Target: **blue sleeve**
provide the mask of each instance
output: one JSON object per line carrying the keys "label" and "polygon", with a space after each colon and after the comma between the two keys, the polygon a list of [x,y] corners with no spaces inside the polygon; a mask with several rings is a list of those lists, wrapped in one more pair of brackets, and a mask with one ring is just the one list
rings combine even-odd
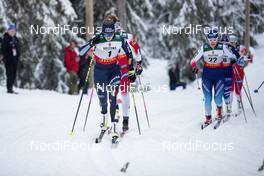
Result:
{"label": "blue sleeve", "polygon": [[128,58],[129,70],[132,70],[133,68],[133,57],[132,52],[127,42],[122,38],[122,48],[126,54]]}

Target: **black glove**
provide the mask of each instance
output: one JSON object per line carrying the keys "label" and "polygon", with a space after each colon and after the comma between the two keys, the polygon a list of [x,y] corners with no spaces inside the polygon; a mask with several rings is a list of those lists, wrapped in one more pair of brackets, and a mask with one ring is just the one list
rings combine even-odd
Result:
{"label": "black glove", "polygon": [[137,62],[136,69],[136,73],[137,75],[141,75],[141,74],[143,71],[143,69],[141,65],[141,62]]}
{"label": "black glove", "polygon": [[100,42],[100,35],[96,35],[95,37],[91,39],[91,45],[94,46]]}
{"label": "black glove", "polygon": [[128,73],[128,79],[129,79],[131,83],[135,82],[136,78],[135,71],[134,70],[130,70]]}
{"label": "black glove", "polygon": [[230,62],[231,62],[232,65],[236,63],[238,61],[236,59],[232,58]]}
{"label": "black glove", "polygon": [[199,72],[199,69],[195,67],[195,68],[192,69],[192,71],[195,75],[196,74]]}

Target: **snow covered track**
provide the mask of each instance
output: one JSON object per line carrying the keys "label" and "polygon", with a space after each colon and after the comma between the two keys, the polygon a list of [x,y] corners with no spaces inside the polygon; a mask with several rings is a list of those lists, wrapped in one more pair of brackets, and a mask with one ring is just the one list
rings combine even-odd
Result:
{"label": "snow covered track", "polygon": [[[71,137],[67,134],[70,132],[79,97],[65,95],[50,91],[28,90],[19,90],[20,95],[10,95],[5,93],[5,88],[0,86],[0,140],[0,168],[2,176],[27,176],[31,175],[56,176],[78,175],[82,176],[111,175],[124,175],[120,170],[128,161],[129,165],[126,171],[126,175],[187,175],[191,176],[196,175],[230,175],[234,176],[263,175],[263,172],[257,172],[264,158],[264,135],[263,131],[264,123],[263,110],[264,98],[264,91],[260,90],[258,94],[252,93],[255,109],[259,116],[255,117],[245,96],[244,101],[246,113],[248,117],[248,124],[244,122],[243,116],[232,117],[224,124],[216,130],[209,126],[206,130],[200,130],[200,123],[203,119],[203,98],[201,92],[196,87],[195,81],[193,85],[189,85],[186,90],[178,89],[174,92],[157,93],[153,92],[145,92],[145,98],[148,104],[148,112],[152,128],[148,128],[142,101],[140,94],[136,94],[136,98],[142,135],[138,135],[137,126],[134,111],[131,107],[130,130],[116,149],[110,148],[111,136],[106,134],[100,144],[95,144],[94,140],[99,132],[99,110],[97,97],[93,97],[85,134],[82,129],[89,100],[89,96],[85,96],[81,107],[79,116],[76,123],[75,136]],[[252,91],[262,82],[264,73],[263,47],[254,51],[255,63],[247,68],[246,73]],[[146,72],[143,78],[143,82],[149,82],[153,85],[162,84],[167,84],[166,62],[156,60],[152,60],[150,68]]]}

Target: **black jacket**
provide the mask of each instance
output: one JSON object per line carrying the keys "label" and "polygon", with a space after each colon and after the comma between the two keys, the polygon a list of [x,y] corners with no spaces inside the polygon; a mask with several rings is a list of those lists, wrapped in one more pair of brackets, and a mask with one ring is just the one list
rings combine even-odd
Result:
{"label": "black jacket", "polygon": [[19,42],[18,38],[15,36],[13,37],[11,36],[7,33],[5,33],[3,38],[2,49],[3,56],[4,60],[4,62],[17,62],[20,55],[20,51]]}

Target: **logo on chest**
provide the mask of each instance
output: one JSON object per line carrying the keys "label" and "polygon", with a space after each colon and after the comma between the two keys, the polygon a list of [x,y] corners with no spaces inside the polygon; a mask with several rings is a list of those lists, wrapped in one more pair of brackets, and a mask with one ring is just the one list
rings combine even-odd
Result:
{"label": "logo on chest", "polygon": [[221,52],[212,50],[212,51],[207,53],[208,57],[219,57],[221,54]]}
{"label": "logo on chest", "polygon": [[112,46],[112,45],[109,41],[108,46],[104,46],[103,49],[104,50],[116,50],[118,48],[116,46]]}

